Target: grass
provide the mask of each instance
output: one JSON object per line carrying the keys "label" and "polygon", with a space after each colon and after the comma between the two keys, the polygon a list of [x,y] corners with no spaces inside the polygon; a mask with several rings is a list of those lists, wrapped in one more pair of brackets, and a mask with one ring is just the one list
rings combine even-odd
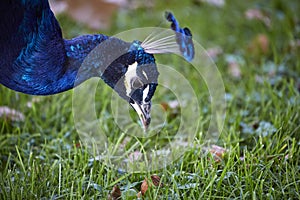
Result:
{"label": "grass", "polygon": [[[0,117],[0,199],[106,199],[116,184],[121,190],[123,199],[136,199],[144,178],[151,180],[151,175],[156,174],[160,177],[164,187],[150,187],[144,195],[146,199],[265,199],[300,199],[300,193],[300,133],[299,117],[300,105],[299,87],[300,67],[300,47],[292,44],[300,40],[300,19],[297,15],[300,5],[297,1],[282,1],[278,0],[248,3],[234,0],[226,3],[222,8],[197,1],[155,2],[155,7],[150,9],[140,8],[133,11],[123,11],[116,15],[116,22],[109,34],[113,34],[124,30],[124,23],[126,23],[126,29],[156,25],[162,21],[162,14],[165,9],[172,10],[183,25],[190,27],[196,40],[200,42],[206,49],[217,46],[223,50],[215,61],[222,75],[226,91],[227,104],[224,128],[216,145],[222,146],[226,151],[221,155],[210,147],[204,146],[199,138],[195,140],[195,146],[184,153],[184,155],[165,168],[151,172],[139,173],[128,173],[117,170],[97,160],[97,155],[90,152],[81,142],[75,127],[72,110],[72,91],[45,97],[35,97],[15,92],[0,85],[0,104],[21,111],[25,117],[24,121],[15,121]],[[183,61],[172,56],[157,56],[158,62],[173,66],[191,80],[192,85],[199,88],[202,92],[196,95],[202,99],[200,112],[203,117],[203,128],[210,116],[208,100],[209,95],[204,82],[196,82],[195,73]],[[111,89],[102,85],[96,96],[98,117],[104,119],[100,125],[113,143],[120,139],[122,132],[117,129],[111,115],[110,101]],[[260,20],[248,20],[245,16],[246,10],[254,8],[261,10],[271,22],[270,27]],[[62,15],[59,19],[65,35],[72,37],[77,25],[73,21],[69,27],[69,19]],[[155,95],[155,102],[169,102],[172,98],[161,87]],[[171,135],[178,126],[175,121],[179,118],[170,110],[169,115],[170,125],[167,133]],[[239,75],[232,74],[228,60],[231,56],[238,60]],[[268,41],[267,50],[262,50],[261,42],[257,42],[258,35],[263,35]],[[136,142],[131,139],[127,145],[127,149]],[[221,157],[220,159],[208,152],[214,152]],[[165,141],[165,135],[161,134],[161,142]],[[141,141],[143,145],[149,144],[145,141]],[[32,102],[31,108],[26,104]],[[198,135],[204,130],[200,128]]]}

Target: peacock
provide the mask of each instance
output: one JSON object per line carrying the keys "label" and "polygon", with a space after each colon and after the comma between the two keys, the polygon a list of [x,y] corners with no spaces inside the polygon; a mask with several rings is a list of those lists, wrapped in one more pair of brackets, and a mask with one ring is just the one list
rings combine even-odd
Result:
{"label": "peacock", "polygon": [[[144,45],[139,41],[127,42],[117,38],[99,34],[82,35],[71,39],[63,39],[61,28],[49,6],[48,0],[0,0],[0,83],[5,86],[13,90],[27,94],[34,95],[50,95],[63,92],[72,89],[86,80],[95,77],[99,77],[109,86],[122,98],[127,101],[138,115],[145,129],[150,123],[151,100],[157,87],[157,82],[159,74],[155,61],[154,54],[159,53],[166,53],[148,45]],[[174,30],[177,43],[182,54],[189,61],[193,60],[194,50],[191,31],[187,28],[181,28],[174,16],[171,12],[166,12],[166,19],[171,22],[171,29]],[[78,72],[85,59],[101,43],[106,44],[97,60],[95,59]],[[112,52],[118,52],[120,56],[110,61]]]}

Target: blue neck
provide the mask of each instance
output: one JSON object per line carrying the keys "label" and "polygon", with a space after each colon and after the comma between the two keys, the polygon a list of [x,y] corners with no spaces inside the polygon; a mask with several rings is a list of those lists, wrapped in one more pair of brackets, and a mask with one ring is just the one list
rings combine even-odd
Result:
{"label": "blue neck", "polygon": [[74,87],[74,83],[78,84],[98,74],[91,70],[87,69],[77,77],[77,72],[86,56],[99,44],[109,37],[102,35],[87,35],[68,40],[63,39],[60,27],[49,7],[48,1],[44,0],[22,0],[13,0],[11,1],[1,1],[0,6],[0,40],[0,83],[11,89],[24,93],[36,95],[46,95],[58,93],[68,90]]}

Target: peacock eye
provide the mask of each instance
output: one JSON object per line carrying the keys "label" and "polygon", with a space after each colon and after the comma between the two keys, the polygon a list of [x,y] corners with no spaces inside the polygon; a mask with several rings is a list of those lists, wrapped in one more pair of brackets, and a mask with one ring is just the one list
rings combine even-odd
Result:
{"label": "peacock eye", "polygon": [[135,77],[131,80],[131,84],[133,88],[134,89],[141,88],[143,85],[142,81],[139,79],[141,78]]}

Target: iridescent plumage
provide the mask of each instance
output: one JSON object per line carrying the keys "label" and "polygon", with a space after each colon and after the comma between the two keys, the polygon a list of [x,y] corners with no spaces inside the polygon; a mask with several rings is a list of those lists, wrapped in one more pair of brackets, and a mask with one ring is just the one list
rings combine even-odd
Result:
{"label": "iridescent plumage", "polygon": [[171,22],[171,29],[175,31],[176,35],[176,39],[177,43],[179,46],[181,54],[182,54],[187,61],[192,61],[194,57],[194,44],[193,44],[191,31],[186,27],[185,28],[181,28],[179,25],[179,23],[171,12],[166,12],[165,15],[166,19],[170,22]]}
{"label": "iridescent plumage", "polygon": [[[0,5],[0,83],[13,90],[32,95],[49,95],[59,93],[71,89],[79,84],[92,77],[99,77],[112,88],[137,111],[145,127],[149,126],[150,120],[151,100],[155,92],[157,84],[158,72],[153,54],[148,52],[142,47],[141,42],[136,41],[129,43],[113,37],[106,36],[101,34],[87,35],[80,36],[72,39],[64,39],[59,24],[49,6],[48,0],[1,0]],[[107,46],[97,53],[96,57],[85,64],[84,61],[89,54],[100,44]],[[134,66],[135,76],[129,76],[129,70],[130,66]],[[185,50],[185,46],[181,44],[187,41],[184,37],[183,40],[178,40]],[[114,60],[110,60],[113,54],[119,54]],[[192,58],[189,51],[183,55],[188,55],[188,59]],[[173,23],[177,22],[174,17]],[[182,32],[180,28],[176,31]]]}

